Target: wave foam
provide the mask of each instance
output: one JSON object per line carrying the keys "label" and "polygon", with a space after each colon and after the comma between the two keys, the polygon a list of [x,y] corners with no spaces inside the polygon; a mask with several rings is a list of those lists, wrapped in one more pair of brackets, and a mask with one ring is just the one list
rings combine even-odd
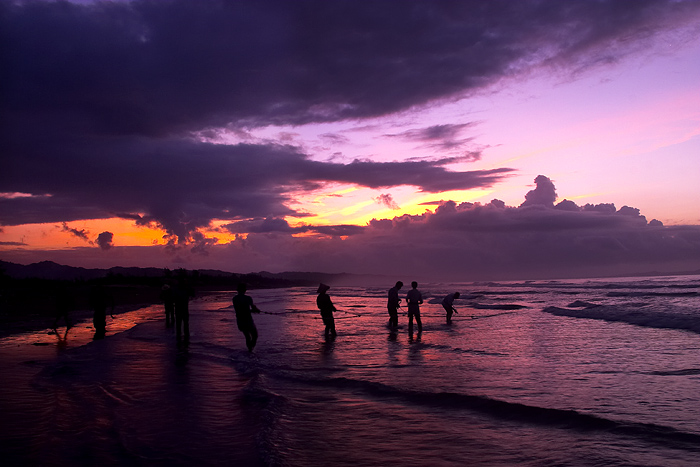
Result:
{"label": "wave foam", "polygon": [[596,319],[614,322],[623,322],[639,326],[668,329],[676,329],[700,333],[700,316],[673,314],[638,308],[628,309],[617,306],[600,305],[579,309],[568,309],[552,306],[545,308],[541,311],[558,316],[564,316],[576,318]]}

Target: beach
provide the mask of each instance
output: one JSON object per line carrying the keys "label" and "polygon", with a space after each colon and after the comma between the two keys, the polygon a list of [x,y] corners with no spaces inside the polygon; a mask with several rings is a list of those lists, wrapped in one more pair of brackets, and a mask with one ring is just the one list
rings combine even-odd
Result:
{"label": "beach", "polygon": [[[418,284],[424,295],[422,333],[408,334],[405,310],[400,313],[398,331],[387,329],[386,287],[331,287],[329,294],[336,306],[337,337],[325,339],[313,288],[260,289],[247,292],[263,312],[253,316],[260,335],[255,351],[248,352],[231,306],[232,290],[204,295],[191,302],[191,337],[189,343],[176,340],[173,328],[165,325],[162,305],[155,304],[122,314],[108,322],[106,338],[93,341],[90,321],[81,322],[65,336],[48,334],[46,329],[9,335],[0,339],[1,403],[0,450],[6,465],[369,465],[635,465],[692,466],[700,453],[699,365],[700,277],[684,276],[634,279],[433,284]],[[454,291],[461,291],[452,325],[446,324],[440,298]]]}

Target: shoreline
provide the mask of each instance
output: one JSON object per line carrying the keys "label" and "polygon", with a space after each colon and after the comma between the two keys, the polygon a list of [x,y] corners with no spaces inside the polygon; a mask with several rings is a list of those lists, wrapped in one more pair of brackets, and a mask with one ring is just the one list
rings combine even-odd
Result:
{"label": "shoreline", "polygon": [[[0,315],[0,339],[15,335],[31,332],[50,330],[56,316],[52,308],[32,306],[29,303],[24,314],[15,310],[20,309],[19,305],[15,305],[14,311],[1,310]],[[163,304],[159,297],[160,289],[155,289],[139,294],[122,294],[119,298],[115,297],[116,304],[112,313],[116,316],[143,308]],[[70,311],[69,316],[74,326],[80,322],[92,323],[93,310],[82,305],[81,307]],[[214,289],[208,288],[196,289],[196,296],[191,300],[196,300],[208,295],[229,292],[229,288]],[[58,328],[65,328],[65,321],[60,319]],[[107,314],[109,319],[110,307],[107,307]]]}
{"label": "shoreline", "polygon": [[[53,315],[41,316],[33,315],[29,317],[9,319],[4,314],[0,319],[0,339],[15,335],[32,332],[36,332],[44,330],[50,330],[55,318]],[[70,311],[69,316],[74,326],[81,322],[92,322],[93,310],[84,309]],[[150,303],[144,303],[121,305],[115,306],[113,313],[115,316],[158,304],[160,302]],[[61,318],[58,328],[65,328],[65,322]],[[107,311],[109,319],[109,307]]]}

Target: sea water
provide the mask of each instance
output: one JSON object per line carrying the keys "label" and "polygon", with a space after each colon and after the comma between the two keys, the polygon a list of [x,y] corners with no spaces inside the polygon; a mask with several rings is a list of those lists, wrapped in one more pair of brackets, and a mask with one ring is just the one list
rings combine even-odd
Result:
{"label": "sea water", "polygon": [[[276,465],[283,466],[378,465],[426,466],[455,465],[513,466],[596,465],[692,466],[700,464],[700,276],[650,278],[436,284],[419,284],[425,301],[421,309],[423,332],[409,333],[405,313],[400,314],[399,330],[387,329],[387,284],[375,287],[332,287],[329,292],[336,307],[337,338],[325,338],[313,288],[250,290],[249,294],[263,313],[254,316],[260,337],[253,354],[248,352],[231,306],[232,291],[207,295],[190,302],[192,336],[188,345],[176,340],[172,328],[165,327],[160,305],[137,311],[123,330],[108,324],[108,338],[93,342],[78,333],[56,346],[56,336],[35,333],[0,340],[0,353],[15,377],[0,392],[3,402],[2,455],[11,462],[33,465]],[[440,299],[452,292],[461,292],[451,324],[447,325]]]}

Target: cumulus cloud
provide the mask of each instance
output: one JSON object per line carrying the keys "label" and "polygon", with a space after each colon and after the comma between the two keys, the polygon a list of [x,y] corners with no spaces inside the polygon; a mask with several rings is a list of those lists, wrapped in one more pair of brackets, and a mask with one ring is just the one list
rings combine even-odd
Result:
{"label": "cumulus cloud", "polygon": [[110,250],[113,246],[113,233],[107,231],[103,231],[105,232],[100,233],[94,242],[103,250]]}
{"label": "cumulus cloud", "polygon": [[663,271],[693,270],[700,267],[700,227],[664,227],[657,222],[647,223],[642,215],[624,208],[609,210],[610,203],[602,209],[559,209],[549,205],[510,207],[498,199],[486,204],[445,202],[433,211],[414,216],[408,215],[371,221],[362,232],[343,241],[329,239],[312,241],[307,238],[280,237],[273,239],[253,235],[248,237],[248,249],[257,245],[265,252],[276,243],[285,254],[274,261],[282,268],[303,265],[310,270],[316,269],[359,272],[380,271],[396,274],[403,278],[418,277],[428,280],[468,280],[542,278],[570,276],[611,275]]}
{"label": "cumulus cloud", "polygon": [[539,206],[552,207],[557,198],[557,197],[554,185],[548,177],[542,175],[538,175],[535,180],[536,188],[528,192],[525,196],[525,200],[521,205],[521,207],[530,206]]}

